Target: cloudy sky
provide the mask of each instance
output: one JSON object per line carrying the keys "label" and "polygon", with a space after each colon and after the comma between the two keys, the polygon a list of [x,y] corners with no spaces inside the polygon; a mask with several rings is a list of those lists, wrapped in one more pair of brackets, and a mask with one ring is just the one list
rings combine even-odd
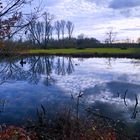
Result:
{"label": "cloudy sky", "polygon": [[72,21],[75,25],[74,35],[76,36],[79,34],[83,33],[87,36],[90,37],[94,37],[100,40],[105,40],[105,33],[108,29],[109,27],[113,27],[115,32],[117,32],[116,40],[117,39],[121,39],[121,38],[125,39],[128,38],[135,39],[140,36],[140,0],[44,0],[43,3],[45,6],[44,10],[46,10],[55,15],[55,19],[63,19]]}

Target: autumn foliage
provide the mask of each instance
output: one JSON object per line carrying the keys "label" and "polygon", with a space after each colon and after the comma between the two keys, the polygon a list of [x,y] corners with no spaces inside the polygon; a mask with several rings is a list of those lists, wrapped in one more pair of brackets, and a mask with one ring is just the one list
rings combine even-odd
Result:
{"label": "autumn foliage", "polygon": [[0,140],[35,140],[36,138],[36,137],[35,133],[28,133],[22,128],[14,126],[11,126],[3,128],[1,132],[0,133]]}
{"label": "autumn foliage", "polygon": [[11,28],[15,26],[16,22],[20,19],[22,15],[20,11],[19,13],[17,12],[12,14],[10,18],[9,16],[8,19],[5,15],[1,16],[1,13],[3,12],[1,12],[3,8],[3,5],[1,1],[0,4],[0,39],[2,40],[3,39],[11,32]]}
{"label": "autumn foliage", "polygon": [[[13,126],[10,126],[3,128],[1,132],[0,133],[0,140],[40,140],[40,139],[35,132],[31,131],[32,132],[28,132],[24,129],[20,127]],[[80,133],[78,140],[98,140],[96,139],[101,140],[116,140],[116,138],[114,132],[109,130],[108,131],[104,133],[104,135],[99,132],[95,130],[92,130],[91,136],[90,137],[84,134]],[[62,138],[66,140],[71,140],[70,138],[65,136],[65,137]],[[46,134],[48,133],[46,130]],[[97,132],[94,132],[95,131]]]}

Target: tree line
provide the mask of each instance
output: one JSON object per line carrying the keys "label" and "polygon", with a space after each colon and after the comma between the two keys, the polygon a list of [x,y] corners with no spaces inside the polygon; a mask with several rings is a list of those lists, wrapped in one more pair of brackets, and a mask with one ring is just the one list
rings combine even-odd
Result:
{"label": "tree line", "polygon": [[[89,38],[85,37],[81,34],[76,38],[73,37],[74,28],[75,28],[74,24],[70,21],[60,20],[55,20],[53,15],[47,12],[41,14],[40,9],[39,7],[35,8],[35,10],[30,13],[30,12],[25,14],[25,13],[21,11],[22,7],[23,7],[30,4],[33,0],[9,0],[5,1],[5,3],[0,0],[0,47],[4,45],[2,45],[3,41],[6,47],[9,48],[15,46],[19,47],[24,46],[26,50],[28,47],[51,48],[79,48],[104,47],[120,47],[124,49],[126,47],[139,47],[139,45],[133,43],[133,44],[128,43],[118,44],[113,44],[113,40],[114,41],[116,37],[116,33],[114,32],[112,28],[110,28],[106,34],[106,37],[105,44],[99,43],[101,42],[94,38]],[[17,39],[17,36],[20,36],[20,39]],[[13,39],[16,38],[15,40]]]}
{"label": "tree line", "polygon": [[49,42],[53,40],[53,37],[59,41],[61,38],[61,40],[67,38],[70,40],[72,37],[72,36],[74,29],[74,24],[70,21],[60,20],[54,21],[54,16],[49,13],[46,12],[42,15],[43,19],[44,20],[40,21],[36,20],[36,19],[31,22],[27,29],[25,35],[26,33],[26,40],[31,41],[32,44],[37,45],[40,47],[46,48]]}
{"label": "tree line", "polygon": [[98,42],[96,39],[89,39],[73,38],[73,34],[75,26],[73,25],[75,24],[70,21],[60,20],[55,20],[53,15],[47,12],[42,13],[44,14],[39,14],[41,13],[39,9],[39,7],[35,10],[30,13],[25,14],[21,11],[22,7],[26,6],[27,4],[28,6],[31,1],[32,0],[8,0],[7,3],[4,3],[0,0],[0,43],[2,47],[2,42],[4,42],[5,46],[7,46],[7,48],[11,48],[15,46],[19,47],[23,46],[27,48],[30,46],[30,47],[49,48],[56,48],[63,47],[67,48],[72,47],[77,47],[79,44],[81,47],[81,42],[84,42],[81,40],[85,40],[85,42],[93,41]]}

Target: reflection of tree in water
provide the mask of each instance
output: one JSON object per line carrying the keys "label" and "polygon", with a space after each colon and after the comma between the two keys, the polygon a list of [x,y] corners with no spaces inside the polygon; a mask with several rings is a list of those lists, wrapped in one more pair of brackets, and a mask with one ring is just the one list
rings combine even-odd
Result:
{"label": "reflection of tree in water", "polygon": [[[82,58],[78,58],[78,61],[83,62],[84,62],[85,59],[81,57]],[[86,59],[87,59],[87,58],[86,57]]]}
{"label": "reflection of tree in water", "polygon": [[56,66],[55,70],[58,75],[63,75],[70,74],[74,71],[74,67],[73,62],[71,57],[65,58],[67,57],[60,58],[60,56],[57,60]]}
{"label": "reflection of tree in water", "polygon": [[1,84],[8,81],[9,79],[12,80],[25,80],[27,78],[28,74],[29,73],[25,71],[17,65],[17,63],[11,60],[10,61],[2,63],[1,62],[0,71],[0,84]]}
{"label": "reflection of tree in water", "polygon": [[105,64],[106,64],[108,68],[112,68],[112,63],[113,65],[116,59],[114,58],[107,58],[105,62]]}
{"label": "reflection of tree in water", "polygon": [[45,81],[47,82],[44,82],[48,85],[50,80],[51,82],[52,80],[51,75],[53,67],[53,57],[44,57],[46,56],[42,57],[38,56],[39,57],[34,56],[36,57],[32,57],[28,59],[29,68],[30,74],[30,76],[28,80],[33,83],[37,84],[40,80],[42,75],[45,75],[45,79],[46,77]]}
{"label": "reflection of tree in water", "polygon": [[[55,81],[52,76],[52,72],[54,71],[59,75],[71,74],[74,70],[74,66],[73,63],[72,58],[68,57],[68,58],[63,57],[59,58],[61,57],[56,58],[57,60],[57,62],[53,60],[55,60],[53,56],[32,56],[32,57],[25,59],[24,62],[27,62],[24,65],[20,66],[20,62],[11,59],[10,61],[1,63],[0,70],[0,82],[1,84],[10,80],[14,80],[18,81],[19,80],[23,80],[28,81],[35,84],[39,84],[38,83],[41,79],[45,85],[49,85]],[[29,68],[25,69],[24,69],[24,66]],[[23,59],[22,60],[23,62]]]}
{"label": "reflection of tree in water", "polygon": [[68,61],[67,73],[70,74],[74,71],[74,66],[71,58],[69,56]]}

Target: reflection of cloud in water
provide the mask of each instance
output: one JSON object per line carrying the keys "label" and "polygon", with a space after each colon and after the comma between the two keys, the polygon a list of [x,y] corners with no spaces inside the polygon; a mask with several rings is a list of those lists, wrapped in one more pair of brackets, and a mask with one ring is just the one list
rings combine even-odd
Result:
{"label": "reflection of cloud in water", "polygon": [[33,117],[33,119],[36,115],[36,108],[42,104],[46,107],[49,112],[48,114],[50,114],[56,111],[60,108],[63,107],[64,104],[68,104],[70,102],[70,98],[68,96],[64,95],[62,90],[59,87],[55,86],[52,87],[52,86],[47,87],[41,84],[37,85],[29,85],[28,83],[22,82],[17,82],[14,84],[9,84],[1,86],[1,90],[0,99],[4,99],[3,98],[8,102],[5,105],[5,109],[4,113],[1,114],[0,118],[0,122],[9,123],[14,123],[12,122],[20,123],[22,122],[24,118]]}
{"label": "reflection of cloud in water", "polygon": [[[139,69],[140,67],[135,67],[134,71],[134,66],[130,59],[118,59],[114,60],[109,63],[110,68],[108,70],[107,62],[106,64],[107,59],[91,58],[93,59],[88,59],[75,68],[75,72],[68,76],[60,77],[62,76],[56,76],[56,78],[58,82],[56,84],[63,89],[67,91],[74,90],[72,91],[78,92],[79,90],[83,90],[85,94],[85,96],[84,96],[89,103],[95,104],[95,102],[99,102],[102,104],[107,104],[111,106],[109,107],[113,107],[116,108],[116,113],[123,113],[123,116],[129,120],[130,120],[132,114],[134,109],[135,103],[135,94],[139,95],[140,87],[139,83],[140,79]],[[126,96],[127,108],[124,102],[124,97],[125,91],[128,89]],[[140,99],[140,96],[138,96],[138,99]],[[119,92],[119,96],[118,98],[118,94]]]}
{"label": "reflection of cloud in water", "polygon": [[[138,65],[131,63],[133,61],[130,59],[123,59],[91,58],[80,61],[76,58],[64,57],[44,57],[33,57],[26,59],[27,63],[23,68],[19,65],[19,62],[9,62],[0,64],[0,70],[2,70],[6,65],[6,69],[0,73],[0,80],[6,80],[10,83],[5,83],[0,86],[0,92],[1,90],[0,98],[4,98],[3,97],[9,101],[7,105],[6,104],[7,110],[6,114],[4,117],[8,117],[6,115],[11,115],[12,113],[10,109],[15,113],[13,119],[22,116],[26,116],[29,114],[34,114],[34,108],[41,104],[44,104],[48,107],[49,111],[53,111],[63,104],[68,104],[69,96],[70,91],[77,93],[81,90],[85,93],[84,97],[87,102],[94,105],[94,107],[100,108],[104,113],[112,116],[130,118],[133,109],[135,104],[134,94],[139,94],[140,88],[139,81],[140,83],[140,76],[139,72],[140,68]],[[126,96],[128,107],[125,106],[123,98],[126,89],[128,89],[128,92]],[[12,70],[12,73],[9,77],[9,74]],[[119,98],[117,93],[117,92],[119,92]]]}
{"label": "reflection of cloud in water", "polygon": [[[89,104],[96,108],[97,104],[101,105],[103,106],[98,106],[101,111],[104,115],[111,115],[112,117],[116,116],[115,118],[118,116],[123,117],[120,119],[124,119],[131,121],[132,113],[133,113],[136,102],[135,98],[135,94],[139,94],[140,88],[140,86],[135,84],[112,81],[114,82],[110,82],[96,85],[94,87],[85,89],[84,92],[85,93],[84,95],[86,99]],[[139,103],[137,109],[138,113],[136,119],[137,120],[139,120],[140,115],[139,113],[140,107]],[[126,95],[126,100],[127,106],[125,105],[124,98],[126,89],[128,89],[128,91]],[[117,91],[119,92],[119,96],[118,97]],[[140,99],[138,95],[138,97],[138,102]],[[106,113],[110,113],[111,114],[106,114]],[[106,107],[108,107],[108,111],[107,109]],[[115,112],[114,110],[115,108]],[[115,115],[116,114],[118,115]]]}
{"label": "reflection of cloud in water", "polygon": [[129,83],[127,81],[125,82],[117,81],[114,81],[110,82],[106,84],[106,88],[109,89],[112,94],[113,97],[116,97],[117,96],[117,92],[119,92],[120,96],[123,97],[126,90],[128,90],[127,94],[127,98],[132,99],[130,100],[134,100],[134,96],[135,94],[139,94],[140,89],[140,85],[139,84]]}
{"label": "reflection of cloud in water", "polygon": [[[100,113],[104,116],[106,116],[110,118],[117,119],[124,119],[124,118],[126,114],[126,110],[123,109],[125,108],[120,108],[120,106],[115,104],[116,103],[105,103],[98,101],[97,101],[92,105],[92,109],[95,110],[97,110],[98,109]],[[129,115],[128,119],[130,117]]]}
{"label": "reflection of cloud in water", "polygon": [[[112,66],[111,67],[109,70],[106,63],[107,59],[102,58],[90,58],[92,59],[87,59],[81,63],[76,68],[75,66],[75,70],[71,75],[62,77],[63,76],[55,76],[58,82],[57,81],[57,85],[62,87],[64,89],[69,90],[73,89],[74,90],[80,89],[83,90],[88,88],[93,87],[102,83],[106,83],[107,82],[112,81],[129,82],[133,84],[134,83],[139,83],[140,81],[139,67],[135,68],[135,71],[134,68],[133,63],[131,63],[131,59],[117,59],[110,62]],[[78,60],[76,59],[72,60],[74,61],[74,62]]]}

